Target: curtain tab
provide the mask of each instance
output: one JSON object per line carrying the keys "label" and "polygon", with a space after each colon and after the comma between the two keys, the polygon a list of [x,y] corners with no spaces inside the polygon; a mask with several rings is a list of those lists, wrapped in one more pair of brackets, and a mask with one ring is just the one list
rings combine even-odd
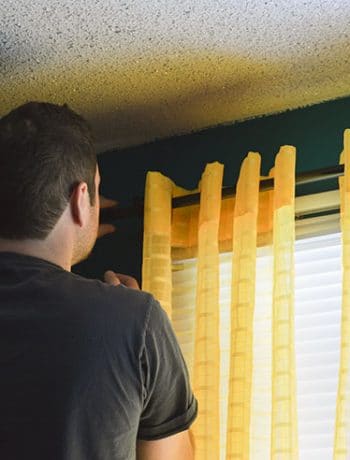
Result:
{"label": "curtain tab", "polygon": [[241,170],[236,189],[236,200],[234,214],[237,217],[245,214],[251,212],[255,214],[258,208],[258,200],[256,200],[256,196],[258,196],[259,191],[261,158],[259,153],[253,152],[249,152],[247,157],[244,159]]}
{"label": "curtain tab", "polygon": [[217,162],[207,164],[201,180],[200,187],[201,196],[200,201],[200,208],[199,221],[201,226],[205,222],[212,221],[214,216],[220,216],[222,189],[222,182],[224,166]]}
{"label": "curtain tab", "polygon": [[278,194],[274,193],[275,201],[275,209],[285,206],[294,205],[295,193],[295,175],[296,153],[296,149],[294,146],[286,145],[281,147],[279,152],[276,157],[276,169],[278,169],[278,174],[275,175],[274,182],[274,191],[278,190]]}

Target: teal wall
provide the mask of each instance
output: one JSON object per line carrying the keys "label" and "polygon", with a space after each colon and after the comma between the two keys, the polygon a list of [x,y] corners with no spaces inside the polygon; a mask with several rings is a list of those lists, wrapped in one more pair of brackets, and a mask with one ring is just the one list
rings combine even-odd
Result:
{"label": "teal wall", "polygon": [[[248,151],[259,151],[262,156],[262,174],[267,174],[281,145],[294,145],[297,149],[297,173],[334,165],[338,163],[342,145],[344,128],[350,127],[350,97],[341,99],[279,114],[254,119],[226,126],[221,126],[190,134],[158,141],[148,144],[100,155],[99,164],[102,179],[101,192],[105,196],[118,200],[122,208],[132,205],[133,197],[143,197],[146,172],[150,170],[160,171],[185,188],[195,188],[207,162],[219,161],[225,165],[224,185],[235,185],[241,163]],[[86,261],[73,268],[75,272],[90,277],[102,278],[104,271],[109,269],[134,275],[140,280],[142,246],[142,223],[137,217],[116,222],[117,232],[98,240],[92,253]],[[334,188],[334,182],[325,184],[324,188]],[[305,187],[297,193],[306,193],[310,190]]]}

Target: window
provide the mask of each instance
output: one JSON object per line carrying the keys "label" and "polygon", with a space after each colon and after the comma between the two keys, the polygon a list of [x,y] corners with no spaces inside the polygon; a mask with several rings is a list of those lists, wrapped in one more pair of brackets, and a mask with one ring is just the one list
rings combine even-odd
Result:
{"label": "window", "polygon": [[[340,346],[341,290],[341,237],[339,231],[339,214],[314,217],[296,222],[295,269],[295,329],[297,380],[298,421],[300,460],[323,460],[332,458]],[[254,413],[251,429],[252,449],[257,457],[263,460],[269,458],[271,390],[270,382],[271,368],[271,339],[272,263],[271,247],[258,248],[257,260],[256,299],[254,323],[254,363],[253,388],[260,390],[253,392],[252,409]],[[173,324],[190,371],[192,367],[195,329],[195,307],[196,261],[192,259],[175,262],[173,268]],[[221,375],[220,403],[221,413],[221,458],[225,459],[225,447],[229,369],[231,272],[232,253],[220,254],[220,321]],[[317,209],[309,203],[323,203],[322,210],[333,209],[339,197],[334,191],[320,196],[303,198],[296,202],[297,213],[308,208],[311,215],[319,211],[320,205]]]}

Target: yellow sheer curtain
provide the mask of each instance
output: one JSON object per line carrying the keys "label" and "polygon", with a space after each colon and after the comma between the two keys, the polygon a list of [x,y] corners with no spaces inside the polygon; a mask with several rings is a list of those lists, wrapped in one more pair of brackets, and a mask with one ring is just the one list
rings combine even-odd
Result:
{"label": "yellow sheer curtain", "polygon": [[226,459],[249,459],[250,445],[250,429],[252,386],[253,349],[253,320],[255,300],[255,279],[258,211],[260,172],[260,155],[249,152],[248,157],[244,160],[237,186],[234,216],[233,236],[233,270],[231,292],[231,362],[230,366],[226,455]]}
{"label": "yellow sheer curtain", "polygon": [[201,195],[199,216],[198,241],[197,282],[196,307],[195,342],[193,381],[194,390],[199,403],[199,415],[193,427],[196,443],[196,459],[211,460],[216,458],[220,449],[219,382],[220,369],[218,365],[220,361],[219,336],[219,249],[218,240],[221,200],[223,166],[217,162],[207,166],[201,180],[200,189]]}
{"label": "yellow sheer curtain", "polygon": [[[153,293],[173,317],[177,325],[175,329],[192,377],[193,388],[199,403],[199,415],[193,426],[196,448],[196,460],[240,459],[245,460],[293,460],[298,458],[294,341],[294,200],[295,149],[286,145],[278,153],[273,174],[275,186],[273,191],[259,193],[260,173],[260,155],[251,152],[242,165],[236,198],[221,200],[223,166],[217,163],[207,165],[199,187],[201,195],[200,205],[171,210],[171,197],[189,193],[174,186],[172,182],[158,173],[148,173],[146,188],[143,288]],[[221,360],[220,337],[219,252],[233,250],[233,266],[231,316],[231,360],[228,395],[220,395],[220,380],[226,373],[220,367]],[[196,290],[193,294],[193,306],[181,305],[180,310],[171,312],[171,261],[195,257]],[[256,311],[255,277],[257,247],[268,244],[273,253],[271,271],[271,299]],[[261,324],[266,328],[265,351],[258,350],[254,338],[253,320],[260,314]],[[257,350],[264,361],[263,366],[255,361],[254,354]],[[227,421],[225,411],[220,409],[219,402],[227,400]],[[183,331],[181,324],[187,322],[190,326]]]}
{"label": "yellow sheer curtain", "polygon": [[274,175],[274,213],[273,236],[274,260],[273,311],[273,322],[272,397],[271,455],[272,460],[293,460],[298,458],[297,408],[296,403],[295,343],[294,338],[294,253],[295,231],[295,208],[294,204],[295,188],[295,147],[286,146],[281,148],[276,160]]}
{"label": "yellow sheer curtain", "polygon": [[[269,217],[268,196],[259,192],[260,172],[260,157],[256,154],[250,153],[243,163],[237,187],[233,232],[233,271],[231,293],[231,356],[226,450],[226,459],[298,459],[294,327],[294,230],[295,148],[286,145],[280,151],[276,158],[274,173],[273,214],[273,276],[272,323],[266,332],[272,331],[272,378],[266,384],[272,395],[271,406],[271,417],[267,410],[261,419],[260,413],[263,405],[254,403],[263,395],[261,382],[253,381],[253,358],[256,252],[257,245],[259,198],[264,202],[263,213],[267,228],[270,221]],[[271,423],[270,440],[261,434],[262,419],[266,423]],[[271,315],[271,310],[264,312],[267,317]],[[271,355],[266,355],[266,360],[271,359]],[[252,446],[252,441],[258,445]]]}
{"label": "yellow sheer curtain", "polygon": [[171,198],[192,192],[177,187],[167,178],[156,172],[149,172],[146,181],[143,260],[143,289],[154,294],[171,318],[172,314],[171,303],[171,237],[174,230],[177,236],[175,246],[185,247],[192,246],[194,241],[198,249],[198,259],[196,305],[193,321],[193,346],[184,355],[192,377],[193,389],[199,404],[199,415],[193,426],[197,459],[210,460],[217,458],[220,450],[220,424],[219,401],[220,370],[219,325],[219,254],[218,239],[220,218],[223,166],[217,163],[207,165],[200,184],[201,200],[200,205],[176,210],[176,217],[171,226]]}
{"label": "yellow sheer curtain", "polygon": [[344,177],[339,179],[341,203],[341,216],[343,271],[342,311],[341,328],[341,348],[338,389],[336,415],[334,450],[334,460],[344,460],[350,458],[350,289],[350,185],[350,130],[346,129],[344,135],[344,148],[340,162],[344,164]]}
{"label": "yellow sheer curtain", "polygon": [[173,184],[171,180],[157,172],[149,172],[146,179],[145,201],[144,208],[145,213],[144,228],[143,253],[142,282],[142,288],[146,291],[151,292],[160,303],[171,319],[171,294],[172,288],[171,265],[171,203],[173,192]]}

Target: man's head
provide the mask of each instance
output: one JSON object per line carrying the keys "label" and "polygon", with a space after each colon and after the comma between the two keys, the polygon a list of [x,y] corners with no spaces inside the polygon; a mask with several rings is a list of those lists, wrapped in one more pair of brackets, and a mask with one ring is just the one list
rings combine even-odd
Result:
{"label": "man's head", "polygon": [[94,245],[97,236],[99,212],[98,188],[99,176],[91,132],[85,120],[65,106],[60,106],[47,103],[30,102],[15,109],[0,120],[0,238],[8,240],[46,240],[69,205],[71,209],[73,221],[76,217],[74,207],[83,205],[88,196],[90,219],[85,219],[80,227],[84,227],[84,231],[75,233],[79,236],[74,240],[73,257],[75,262],[84,258]]}

